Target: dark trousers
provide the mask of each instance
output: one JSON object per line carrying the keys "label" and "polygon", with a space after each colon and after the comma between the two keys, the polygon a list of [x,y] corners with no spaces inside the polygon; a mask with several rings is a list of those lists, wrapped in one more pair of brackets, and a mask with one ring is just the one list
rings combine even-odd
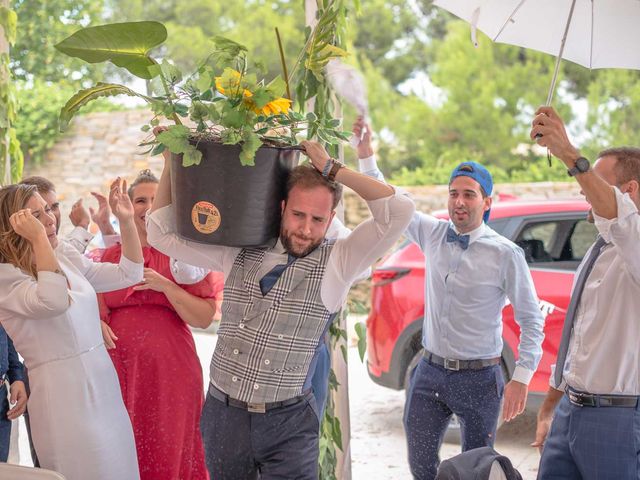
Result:
{"label": "dark trousers", "polygon": [[544,445],[538,476],[538,480],[640,480],[640,407],[632,408],[604,407],[584,407],[573,405],[565,394],[556,409],[550,431]]}
{"label": "dark trousers", "polygon": [[319,430],[319,419],[317,405],[312,393],[309,393],[297,403],[262,413],[252,413],[240,408],[230,406],[208,394],[205,403],[200,422],[204,445],[207,468],[213,480],[283,480],[287,479],[318,480]]}
{"label": "dark trousers", "polygon": [[0,462],[6,462],[8,458],[10,442],[11,428],[11,421],[7,417],[7,413],[9,409],[9,402],[7,396],[7,391],[6,384],[3,382],[0,386]]}
{"label": "dark trousers", "polygon": [[404,416],[404,423],[407,439],[410,471],[416,480],[431,480],[435,478],[440,461],[438,453],[451,416],[455,413],[461,422],[462,451],[487,446],[493,446],[501,402],[504,389],[504,382],[500,365],[492,366],[476,370],[451,371],[422,359],[412,373]]}

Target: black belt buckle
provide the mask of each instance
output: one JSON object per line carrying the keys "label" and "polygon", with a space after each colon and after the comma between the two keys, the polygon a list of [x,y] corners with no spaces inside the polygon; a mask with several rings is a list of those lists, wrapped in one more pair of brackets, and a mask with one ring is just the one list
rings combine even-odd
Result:
{"label": "black belt buckle", "polygon": [[460,369],[460,361],[457,359],[450,359],[444,358],[444,365],[443,365],[445,369],[455,371],[459,371]]}

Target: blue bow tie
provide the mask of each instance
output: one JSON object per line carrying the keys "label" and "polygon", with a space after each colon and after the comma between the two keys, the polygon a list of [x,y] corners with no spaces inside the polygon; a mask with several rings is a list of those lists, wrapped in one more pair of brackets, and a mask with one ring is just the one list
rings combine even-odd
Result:
{"label": "blue bow tie", "polygon": [[452,243],[457,242],[464,251],[469,247],[470,235],[461,235],[456,233],[453,228],[449,227],[447,231],[446,238],[446,243]]}

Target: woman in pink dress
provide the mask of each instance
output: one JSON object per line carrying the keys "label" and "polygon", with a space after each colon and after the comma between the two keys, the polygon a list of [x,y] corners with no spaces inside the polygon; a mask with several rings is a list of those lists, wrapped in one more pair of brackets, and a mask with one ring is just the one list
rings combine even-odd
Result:
{"label": "woman in pink dress", "polygon": [[[203,377],[193,338],[189,326],[205,328],[211,324],[215,313],[215,297],[222,289],[221,277],[204,270],[174,261],[148,245],[146,239],[145,216],[153,201],[157,187],[157,179],[148,171],[143,171],[130,187],[129,194],[135,210],[134,218],[143,249],[144,263],[144,281],[139,285],[102,295],[103,334],[118,375],[123,396],[134,430],[141,480],[199,480],[208,478],[199,426],[199,422],[203,401]],[[115,245],[103,251],[98,261],[118,263],[121,253],[120,245]]]}

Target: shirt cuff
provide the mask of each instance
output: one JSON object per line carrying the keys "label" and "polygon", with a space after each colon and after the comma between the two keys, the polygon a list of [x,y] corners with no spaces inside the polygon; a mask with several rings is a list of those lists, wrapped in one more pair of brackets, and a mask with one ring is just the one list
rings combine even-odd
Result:
{"label": "shirt cuff", "polygon": [[7,372],[7,376],[9,380],[9,383],[12,384],[16,381],[23,381],[24,383],[24,371],[21,365],[20,367],[10,368]]}
{"label": "shirt cuff", "polygon": [[376,170],[378,169],[375,154],[368,157],[362,158],[358,160],[359,166],[359,172],[366,172]]}
{"label": "shirt cuff", "polygon": [[613,187],[615,193],[617,205],[617,214],[616,218],[608,219],[601,217],[594,212],[595,225],[602,237],[609,243],[611,240],[611,228],[618,224],[625,221],[628,217],[638,214],[638,209],[627,193],[623,194],[617,187]]}
{"label": "shirt cuff", "polygon": [[119,266],[127,279],[129,279],[134,283],[138,283],[143,280],[144,272],[144,263],[137,263],[132,261],[125,256],[121,255]]}
{"label": "shirt cuff", "polygon": [[534,372],[526,368],[519,365],[516,365],[514,372],[511,379],[520,383],[527,385],[529,385]]}
{"label": "shirt cuff", "polygon": [[81,242],[86,246],[93,239],[94,235],[84,228],[77,226],[76,225],[69,235],[69,238],[77,240]]}
{"label": "shirt cuff", "polygon": [[121,243],[121,236],[118,234],[113,234],[111,235],[103,235],[103,241],[106,249],[107,248],[108,248]]}

